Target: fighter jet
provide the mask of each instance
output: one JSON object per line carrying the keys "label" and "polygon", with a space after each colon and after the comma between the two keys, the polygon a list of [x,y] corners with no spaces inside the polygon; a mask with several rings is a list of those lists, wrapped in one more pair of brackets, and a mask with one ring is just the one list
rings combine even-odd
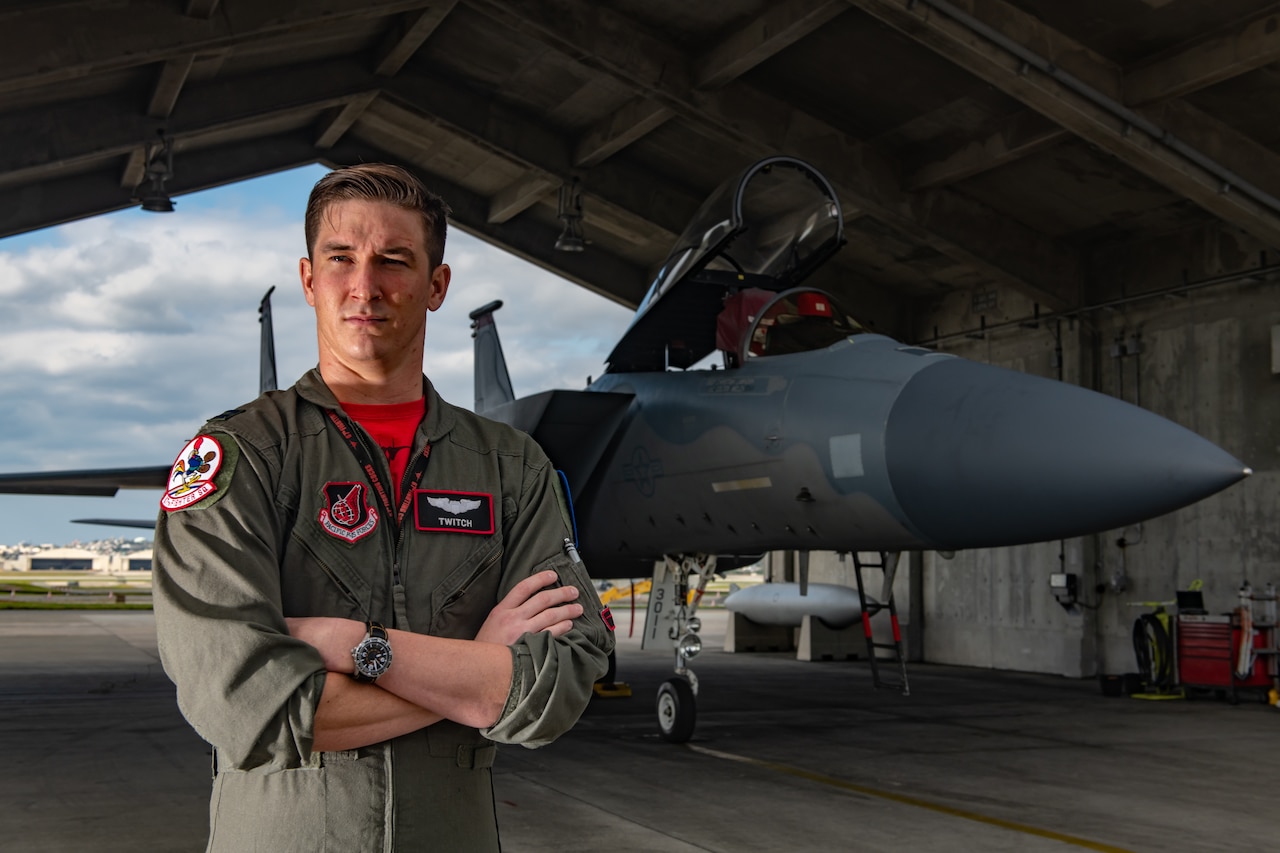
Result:
{"label": "fighter jet", "polygon": [[[696,681],[686,664],[699,647],[689,578],[750,563],[772,550],[900,553],[907,550],[985,548],[1059,539],[1117,528],[1172,511],[1223,489],[1250,473],[1240,461],[1192,432],[1143,409],[1083,388],[974,362],[872,333],[833,295],[805,284],[807,278],[838,251],[844,239],[842,211],[832,186],[815,168],[794,158],[772,157],[753,164],[712,194],[677,241],[600,378],[581,391],[555,390],[515,400],[493,317],[501,301],[473,311],[476,411],[532,433],[564,475],[576,508],[579,551],[594,577],[645,577],[657,566],[650,607],[658,597],[672,604],[646,632],[676,645],[677,675],[659,692],[659,722],[668,740],[683,740],[692,732]],[[847,603],[814,594],[811,612]],[[715,369],[688,369],[719,353]],[[803,573],[795,594],[806,593]]]}

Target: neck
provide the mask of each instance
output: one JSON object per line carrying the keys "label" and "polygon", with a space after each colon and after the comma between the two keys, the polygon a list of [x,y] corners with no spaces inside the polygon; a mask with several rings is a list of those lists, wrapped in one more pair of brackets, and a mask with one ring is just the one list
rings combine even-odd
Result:
{"label": "neck", "polygon": [[351,370],[340,364],[326,363],[322,359],[319,372],[335,398],[345,402],[366,405],[390,404],[414,402],[424,397],[424,389],[421,369],[403,370],[391,374],[377,373],[362,373]]}

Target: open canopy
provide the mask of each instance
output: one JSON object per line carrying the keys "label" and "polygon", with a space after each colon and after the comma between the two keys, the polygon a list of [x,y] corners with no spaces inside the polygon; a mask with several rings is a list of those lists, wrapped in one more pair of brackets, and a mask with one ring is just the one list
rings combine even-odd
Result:
{"label": "open canopy", "polygon": [[688,367],[716,348],[716,321],[727,295],[748,288],[777,292],[794,288],[843,245],[843,216],[835,193],[824,177],[808,164],[790,157],[773,157],[756,162],[713,192],[675,243],[628,330],[608,359],[610,371],[662,370],[669,366]]}

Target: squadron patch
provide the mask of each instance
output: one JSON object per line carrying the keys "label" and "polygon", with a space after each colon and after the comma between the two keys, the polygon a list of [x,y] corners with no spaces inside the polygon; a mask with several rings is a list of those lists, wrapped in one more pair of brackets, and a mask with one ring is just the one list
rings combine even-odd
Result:
{"label": "squadron patch", "polygon": [[614,618],[609,607],[606,604],[601,611],[601,617],[606,627],[611,632],[616,631]]}
{"label": "squadron patch", "polygon": [[223,463],[223,448],[217,440],[207,435],[200,435],[190,441],[182,450],[171,469],[169,482],[160,502],[165,511],[171,512],[185,508],[201,500],[215,491],[216,487],[213,481]]}
{"label": "squadron patch", "polygon": [[324,487],[326,506],[320,510],[318,520],[323,529],[332,536],[353,543],[365,537],[375,530],[379,519],[377,511],[368,505],[366,485],[359,482],[327,482]]}
{"label": "squadron patch", "polygon": [[413,490],[416,529],[423,531],[455,532],[489,536],[494,533],[493,499],[491,494],[448,491]]}

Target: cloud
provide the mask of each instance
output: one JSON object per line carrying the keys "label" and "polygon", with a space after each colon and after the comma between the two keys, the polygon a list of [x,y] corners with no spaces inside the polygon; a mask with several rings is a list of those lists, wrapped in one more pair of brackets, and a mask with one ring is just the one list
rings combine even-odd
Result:
{"label": "cloud", "polygon": [[[205,419],[255,396],[258,382],[258,302],[271,285],[280,383],[287,386],[317,362],[314,321],[297,282],[297,260],[304,252],[301,221],[305,190],[291,215],[275,204],[282,181],[294,193],[301,182],[297,174],[235,185],[232,205],[185,198],[171,217],[128,211],[74,223],[0,244],[0,295],[7,307],[0,321],[0,472],[167,464]],[[496,316],[516,392],[519,396],[555,387],[582,388],[588,375],[600,375],[608,353],[631,319],[630,311],[454,229],[450,233],[446,258],[455,272],[445,305],[428,319],[425,369],[445,399],[468,408],[473,401],[470,310],[500,298],[506,305]],[[0,496],[0,543],[88,539],[107,534],[65,524],[67,499]],[[106,499],[96,511],[79,509],[79,515],[121,516]],[[114,501],[136,506],[137,496]]]}

